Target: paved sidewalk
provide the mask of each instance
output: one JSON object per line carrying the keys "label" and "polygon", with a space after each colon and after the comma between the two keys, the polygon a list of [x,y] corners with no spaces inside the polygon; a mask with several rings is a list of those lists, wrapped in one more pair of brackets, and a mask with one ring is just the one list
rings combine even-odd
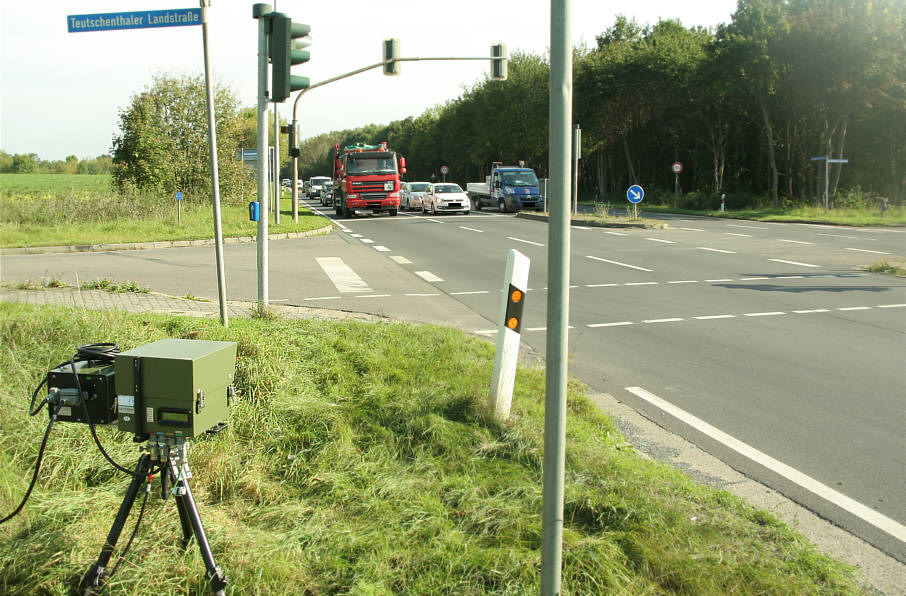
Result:
{"label": "paved sidewalk", "polygon": [[[101,290],[86,290],[73,287],[32,289],[27,290],[4,287],[0,289],[0,301],[58,305],[101,310],[120,310],[126,312],[145,312],[213,318],[220,319],[219,305],[217,301],[193,300],[154,292],[144,293],[126,292],[118,293]],[[373,314],[298,306],[271,304],[270,309],[275,315],[290,319],[352,320],[375,322],[389,319]],[[257,302],[227,301],[228,318],[249,317],[257,310]]]}

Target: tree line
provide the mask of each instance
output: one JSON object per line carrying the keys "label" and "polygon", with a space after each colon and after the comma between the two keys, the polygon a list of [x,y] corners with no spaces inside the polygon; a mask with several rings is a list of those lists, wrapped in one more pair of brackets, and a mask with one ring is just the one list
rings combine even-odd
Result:
{"label": "tree line", "polygon": [[[856,190],[848,196],[906,199],[906,17],[906,4],[899,0],[740,0],[730,22],[713,29],[685,28],[676,20],[662,20],[648,27],[622,17],[596,37],[596,47],[574,49],[573,119],[582,129],[582,164],[579,183],[582,194],[603,197],[624,193],[627,185],[639,183],[664,197],[673,197],[675,179],[670,165],[677,160],[685,166],[678,182],[685,196],[713,205],[722,192],[775,206],[816,201],[824,195],[824,163],[811,158],[822,156],[849,159],[849,163],[830,165],[828,191],[832,198],[842,189]],[[546,177],[548,159],[549,63],[545,57],[516,52],[511,58],[508,81],[483,80],[457,98],[406,120],[319,135],[303,143],[300,170],[303,176],[330,173],[330,150],[335,143],[387,141],[408,159],[409,179],[433,179],[446,164],[454,179],[462,182],[483,179],[493,161],[512,163],[522,160]]]}
{"label": "tree line", "polygon": [[96,157],[79,159],[76,155],[69,155],[63,160],[42,160],[36,153],[16,154],[10,154],[0,149],[0,173],[34,173],[57,174],[109,174],[112,170],[112,159],[110,155],[100,155]]}

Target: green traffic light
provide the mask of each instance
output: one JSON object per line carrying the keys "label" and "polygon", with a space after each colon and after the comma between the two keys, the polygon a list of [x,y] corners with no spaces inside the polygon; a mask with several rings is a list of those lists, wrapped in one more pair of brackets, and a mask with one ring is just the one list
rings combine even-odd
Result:
{"label": "green traffic light", "polygon": [[291,66],[301,64],[310,60],[310,54],[307,50],[295,49],[308,45],[309,40],[303,39],[310,33],[310,25],[292,22],[289,17],[281,13],[272,13],[271,18],[270,56],[272,65],[272,86],[270,100],[274,102],[282,102],[286,100],[291,92],[308,88],[311,84],[307,77],[293,76],[290,71]]}

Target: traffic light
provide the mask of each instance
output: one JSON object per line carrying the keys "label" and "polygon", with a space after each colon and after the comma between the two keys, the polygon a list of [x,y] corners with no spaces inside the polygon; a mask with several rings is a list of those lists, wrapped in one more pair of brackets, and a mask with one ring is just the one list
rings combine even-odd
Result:
{"label": "traffic light", "polygon": [[513,285],[509,284],[505,316],[504,320],[506,327],[517,333],[521,332],[522,315],[524,304],[525,292],[517,288]]}
{"label": "traffic light", "polygon": [[400,57],[400,44],[399,39],[393,38],[384,39],[383,46],[383,58],[384,62],[383,71],[385,75],[395,76],[400,74],[400,63],[395,61]]}
{"label": "traffic light", "polygon": [[274,102],[283,102],[288,98],[291,92],[308,88],[311,84],[308,77],[295,76],[291,74],[291,66],[309,61],[310,55],[308,51],[300,49],[311,44],[308,35],[311,27],[307,24],[295,23],[286,15],[281,13],[271,13],[270,17],[271,21],[271,29],[269,53],[272,66],[272,87],[270,100]]}
{"label": "traffic light", "polygon": [[298,123],[294,121],[294,123],[288,127],[288,140],[290,157],[298,158],[300,155],[300,150],[298,146]]}
{"label": "traffic light", "polygon": [[506,80],[508,75],[508,64],[507,49],[505,44],[493,44],[491,47],[491,67],[492,79],[497,80]]}

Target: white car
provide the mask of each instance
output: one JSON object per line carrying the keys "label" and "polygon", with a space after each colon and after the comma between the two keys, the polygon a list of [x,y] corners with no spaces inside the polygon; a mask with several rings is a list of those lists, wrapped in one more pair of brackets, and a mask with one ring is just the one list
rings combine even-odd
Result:
{"label": "white car", "polygon": [[422,203],[422,213],[428,212],[435,214],[442,212],[459,212],[465,214],[469,214],[471,207],[470,200],[468,196],[457,183],[437,183],[427,186]]}
{"label": "white car", "polygon": [[400,198],[401,202],[400,208],[403,210],[410,210],[422,207],[425,190],[430,186],[430,182],[407,182],[402,185]]}

